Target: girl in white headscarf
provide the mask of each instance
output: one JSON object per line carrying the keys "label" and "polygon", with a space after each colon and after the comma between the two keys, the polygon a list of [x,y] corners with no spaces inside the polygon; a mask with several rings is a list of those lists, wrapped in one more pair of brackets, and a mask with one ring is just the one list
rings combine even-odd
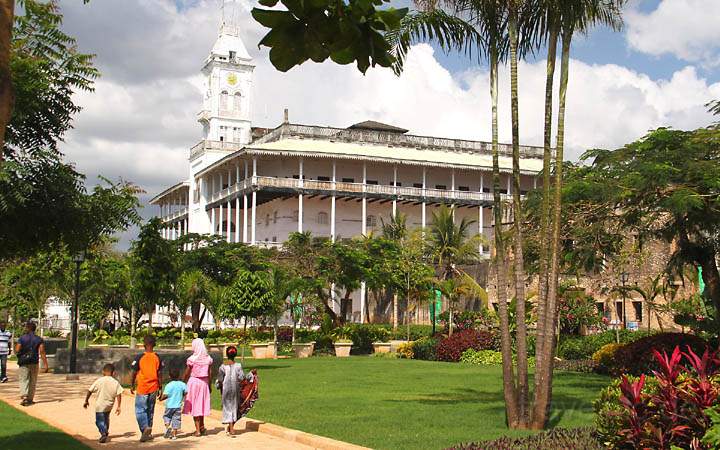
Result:
{"label": "girl in white headscarf", "polygon": [[184,377],[187,384],[187,394],[183,410],[183,414],[188,414],[192,416],[195,424],[195,436],[200,436],[204,434],[206,430],[204,424],[204,417],[210,414],[211,406],[210,395],[211,389],[209,381],[211,368],[213,361],[207,351],[203,339],[197,338],[192,341],[192,347],[193,353],[187,360],[187,366]]}

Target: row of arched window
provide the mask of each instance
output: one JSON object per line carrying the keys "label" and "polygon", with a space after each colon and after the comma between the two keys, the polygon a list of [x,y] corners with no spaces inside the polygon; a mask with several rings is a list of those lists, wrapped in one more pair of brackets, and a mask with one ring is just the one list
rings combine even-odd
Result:
{"label": "row of arched window", "polygon": [[240,112],[242,105],[242,95],[239,91],[234,93],[232,96],[225,90],[223,90],[220,95],[220,111],[231,111]]}
{"label": "row of arched window", "polygon": [[[322,225],[327,225],[329,222],[329,216],[327,212],[318,212],[316,218],[317,224]],[[276,210],[272,215],[267,213],[265,217],[265,226],[269,226],[271,223],[275,224],[278,220],[278,213]],[[366,218],[366,226],[373,228],[377,226],[377,217],[373,215],[368,215]],[[299,213],[298,209],[293,211],[292,220],[293,222],[297,223],[299,219]]]}

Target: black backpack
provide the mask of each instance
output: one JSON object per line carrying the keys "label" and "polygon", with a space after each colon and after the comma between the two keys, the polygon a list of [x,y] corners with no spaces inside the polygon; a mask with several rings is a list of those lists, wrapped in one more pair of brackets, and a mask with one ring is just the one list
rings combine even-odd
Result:
{"label": "black backpack", "polygon": [[31,341],[29,346],[21,346],[20,352],[18,352],[17,357],[17,362],[18,366],[23,366],[38,363],[37,359],[36,354],[41,341],[34,339]]}

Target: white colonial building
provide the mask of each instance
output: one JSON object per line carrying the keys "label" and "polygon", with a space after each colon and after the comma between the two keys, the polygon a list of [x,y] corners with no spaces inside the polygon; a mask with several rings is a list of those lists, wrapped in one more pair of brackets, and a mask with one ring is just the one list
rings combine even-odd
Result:
{"label": "white colonial building", "polygon": [[[308,231],[334,240],[368,234],[379,229],[381,218],[387,220],[393,213],[404,213],[411,227],[428,227],[433,211],[441,205],[454,205],[456,218],[467,217],[475,221],[478,231],[492,242],[492,167],[491,144],[484,142],[411,135],[404,129],[368,120],[344,128],[291,124],[286,110],[284,122],[274,129],[254,128],[251,123],[253,63],[235,27],[224,20],[219,36],[204,64],[205,88],[202,107],[197,117],[204,131],[200,142],[190,148],[188,177],[154,197],[150,202],[158,207],[164,224],[163,235],[170,240],[187,233],[218,234],[230,241],[266,246],[279,246],[294,232]],[[536,187],[542,164],[542,148],[521,147],[522,194]],[[502,143],[500,162],[504,199],[511,194],[511,146]],[[353,305],[356,312],[363,306],[361,291]],[[489,255],[489,248],[480,248],[484,255]]]}

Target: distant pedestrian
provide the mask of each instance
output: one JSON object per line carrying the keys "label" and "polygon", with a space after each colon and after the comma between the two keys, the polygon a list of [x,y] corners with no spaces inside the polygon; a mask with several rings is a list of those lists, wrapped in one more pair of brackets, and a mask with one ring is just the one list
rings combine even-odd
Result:
{"label": "distant pedestrian", "polygon": [[164,437],[173,440],[177,439],[177,434],[181,427],[182,410],[184,398],[187,392],[187,387],[185,383],[179,380],[180,370],[176,367],[169,368],[169,374],[172,381],[166,385],[160,400],[165,402],[165,412],[163,416],[166,429]]}
{"label": "distant pedestrian", "polygon": [[104,443],[108,441],[110,422],[110,414],[117,399],[116,415],[121,414],[121,402],[123,389],[119,382],[114,378],[115,366],[108,362],[103,368],[102,372],[103,376],[94,381],[88,390],[83,407],[86,409],[89,405],[89,400],[93,392],[97,394],[95,405],[95,420],[100,436],[99,442]]}
{"label": "distant pedestrian", "polygon": [[162,362],[156,353],[154,353],[155,339],[153,335],[146,335],[143,341],[145,351],[134,360],[132,364],[133,371],[131,393],[135,393],[135,411],[137,423],[142,434],[140,440],[142,443],[152,439],[152,428],[155,403],[161,386],[161,378]]}
{"label": "distant pedestrian", "polygon": [[204,424],[204,417],[209,415],[211,407],[210,399],[211,389],[209,381],[210,373],[210,369],[213,362],[207,351],[203,339],[197,338],[192,341],[192,346],[193,354],[187,360],[187,366],[184,377],[187,383],[187,389],[188,391],[183,410],[183,414],[188,414],[192,416],[194,421],[196,430],[194,434],[196,436],[204,435],[206,431]]}
{"label": "distant pedestrian", "polygon": [[227,360],[219,367],[217,376],[216,387],[221,391],[222,405],[222,423],[227,425],[226,432],[228,436],[234,437],[234,425],[239,420],[238,411],[239,407],[242,402],[241,393],[241,382],[246,379],[251,380],[252,376],[249,372],[246,376],[243,372],[241,364],[235,362],[235,358],[237,354],[237,348],[234,346],[228,346],[226,350]]}
{"label": "distant pedestrian", "polygon": [[15,346],[15,352],[18,358],[20,390],[22,400],[21,405],[28,406],[33,405],[39,369],[39,361],[41,357],[44,365],[43,372],[48,373],[48,363],[45,351],[43,339],[36,335],[35,336],[36,326],[35,322],[28,322],[25,326],[25,334],[21,336]]}
{"label": "distant pedestrian", "polygon": [[8,381],[7,374],[7,360],[11,352],[11,347],[12,335],[11,331],[6,329],[6,323],[4,320],[0,320],[0,383],[5,383]]}

